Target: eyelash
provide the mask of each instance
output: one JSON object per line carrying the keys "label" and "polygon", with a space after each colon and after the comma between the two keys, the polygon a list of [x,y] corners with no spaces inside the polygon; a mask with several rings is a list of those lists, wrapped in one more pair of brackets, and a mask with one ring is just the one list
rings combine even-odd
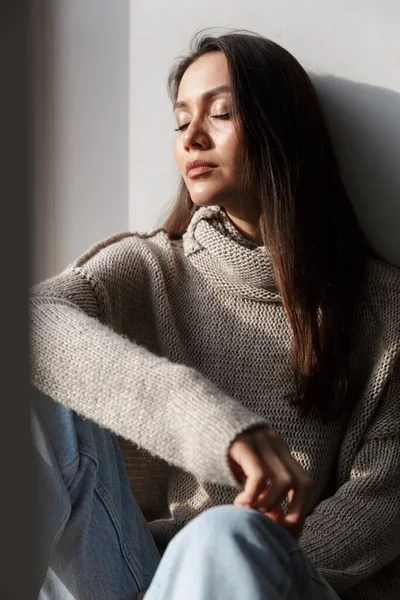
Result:
{"label": "eyelash", "polygon": [[[214,118],[225,120],[230,118],[229,117],[231,116],[229,112],[228,112],[221,115],[210,115]],[[189,124],[184,124],[179,127],[173,130],[176,132],[182,131],[184,128],[188,127]]]}

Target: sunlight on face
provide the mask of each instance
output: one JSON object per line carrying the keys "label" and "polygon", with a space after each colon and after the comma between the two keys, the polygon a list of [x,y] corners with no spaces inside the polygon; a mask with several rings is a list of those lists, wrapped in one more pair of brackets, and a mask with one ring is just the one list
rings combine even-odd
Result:
{"label": "sunlight on face", "polygon": [[[239,165],[239,125],[233,110],[227,61],[223,52],[212,52],[204,55],[198,59],[187,69],[181,81],[174,110],[178,131],[174,146],[174,158],[191,196],[192,201],[198,205],[219,205],[228,210],[239,204],[239,184],[241,176]],[[204,161],[204,164],[193,164],[193,161]]]}

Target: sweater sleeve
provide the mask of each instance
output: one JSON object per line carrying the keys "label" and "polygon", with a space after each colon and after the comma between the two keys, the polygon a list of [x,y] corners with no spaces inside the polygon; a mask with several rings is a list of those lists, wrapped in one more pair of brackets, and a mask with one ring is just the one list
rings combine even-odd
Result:
{"label": "sweater sleeve", "polygon": [[394,560],[400,552],[400,369],[398,364],[390,382],[387,386],[375,416],[370,425],[353,463],[349,479],[330,497],[319,504],[308,518],[299,543],[314,565],[336,591],[341,593],[366,579]]}
{"label": "sweater sleeve", "polygon": [[[220,484],[237,485],[228,465],[227,450],[232,440],[244,430],[265,421],[228,396],[193,368],[178,364],[156,355],[117,332],[111,326],[113,309],[117,310],[106,293],[101,292],[103,284],[91,273],[89,278],[76,263],[59,275],[36,286],[32,293],[30,314],[31,362],[31,377],[33,385],[47,395],[85,417],[146,449],[151,453],[203,479]],[[114,289],[112,296],[120,306],[121,301]],[[108,320],[99,317],[100,313],[108,314]],[[140,277],[135,285],[141,286]]]}

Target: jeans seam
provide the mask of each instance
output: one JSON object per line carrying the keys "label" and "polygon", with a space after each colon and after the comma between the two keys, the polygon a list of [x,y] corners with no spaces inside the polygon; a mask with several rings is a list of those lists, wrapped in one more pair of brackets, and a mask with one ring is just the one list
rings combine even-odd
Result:
{"label": "jeans seam", "polygon": [[[108,497],[108,494],[106,489],[101,482],[99,477],[97,477],[94,486],[97,494],[103,504],[109,515],[117,534],[123,556],[126,563],[140,590],[144,588],[144,581],[142,581],[141,570],[134,556],[126,544],[116,516],[113,509],[112,502]],[[132,565],[130,561],[136,566],[136,572]]]}
{"label": "jeans seam", "polygon": [[98,461],[96,452],[93,449],[91,445],[87,444],[83,441],[78,439],[78,444],[79,452],[84,454],[93,460],[96,464],[98,467]]}
{"label": "jeans seam", "polygon": [[78,468],[80,457],[79,459],[79,454],[73,458],[70,462],[63,466],[60,470],[63,479],[64,479],[68,478],[74,470]]}

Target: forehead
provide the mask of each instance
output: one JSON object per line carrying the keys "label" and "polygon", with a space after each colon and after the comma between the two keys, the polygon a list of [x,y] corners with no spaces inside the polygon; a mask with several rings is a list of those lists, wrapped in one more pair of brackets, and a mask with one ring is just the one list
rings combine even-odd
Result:
{"label": "forehead", "polygon": [[222,86],[229,86],[230,80],[226,58],[223,52],[213,52],[204,55],[197,59],[185,72],[180,83],[177,99],[183,101],[193,99],[202,95],[209,90]]}

